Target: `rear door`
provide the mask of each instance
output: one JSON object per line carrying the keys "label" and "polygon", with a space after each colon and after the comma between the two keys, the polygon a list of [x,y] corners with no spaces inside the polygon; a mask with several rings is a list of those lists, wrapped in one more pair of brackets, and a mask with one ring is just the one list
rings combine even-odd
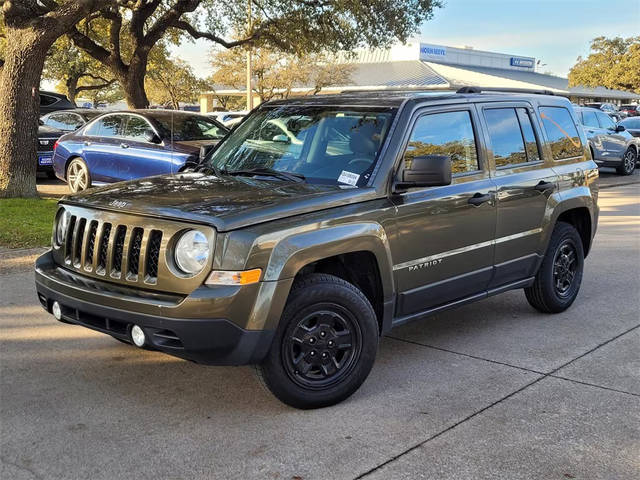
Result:
{"label": "rear door", "polygon": [[605,133],[598,120],[597,111],[595,110],[585,109],[580,112],[580,116],[582,120],[582,124],[584,128],[585,134],[589,140],[591,145],[594,158],[594,160],[601,159],[605,156],[605,148],[603,144],[603,134]]}
{"label": "rear door", "polygon": [[542,244],[542,227],[547,208],[548,197],[557,189],[557,178],[550,161],[545,162],[541,153],[541,137],[535,122],[535,113],[531,104],[524,102],[511,102],[479,105],[489,152],[490,162],[497,190],[497,214],[495,256],[495,272],[488,289],[495,289],[513,284],[529,277],[533,274],[537,266]]}
{"label": "rear door", "polygon": [[601,128],[602,141],[604,148],[606,157],[613,160],[618,159],[622,159],[624,153],[626,149],[626,138],[624,134],[616,131],[616,125],[609,115],[603,112],[596,112]]}
{"label": "rear door", "polygon": [[415,188],[392,196],[392,201],[397,207],[397,238],[391,242],[395,278],[399,293],[397,309],[400,322],[427,311],[460,299],[483,295],[492,276],[496,214],[495,191],[477,129],[477,114],[472,105],[424,109],[414,119],[410,128],[401,164],[410,161],[415,155],[442,154],[451,156],[453,179],[451,185],[425,188]]}
{"label": "rear door", "polygon": [[119,176],[123,180],[127,180],[168,173],[172,173],[172,154],[170,150],[166,150],[163,143],[158,144],[147,141],[146,136],[148,132],[157,133],[146,119],[140,115],[125,115],[122,139],[120,146]]}
{"label": "rear door", "polygon": [[123,114],[110,114],[100,118],[85,129],[83,136],[83,155],[89,169],[92,182],[114,182],[120,180],[119,171],[119,158],[123,118]]}

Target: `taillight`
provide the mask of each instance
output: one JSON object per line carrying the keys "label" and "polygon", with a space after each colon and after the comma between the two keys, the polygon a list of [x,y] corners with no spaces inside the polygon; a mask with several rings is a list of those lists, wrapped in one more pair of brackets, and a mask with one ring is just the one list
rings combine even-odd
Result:
{"label": "taillight", "polygon": [[55,151],[59,143],[59,140],[55,140],[57,141],[55,142],[53,147],[53,151]]}

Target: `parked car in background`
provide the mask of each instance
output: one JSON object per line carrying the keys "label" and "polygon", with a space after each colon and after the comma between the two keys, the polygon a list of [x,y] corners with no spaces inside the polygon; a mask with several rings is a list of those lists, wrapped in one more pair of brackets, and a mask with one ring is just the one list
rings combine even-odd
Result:
{"label": "parked car in background", "polygon": [[588,103],[584,105],[585,107],[594,108],[598,109],[604,112],[612,118],[617,122],[622,118],[618,106],[612,103],[601,103],[597,102],[595,103]]}
{"label": "parked car in background", "polygon": [[640,106],[636,105],[621,105],[619,110],[621,114],[626,114],[627,117],[640,116]]}
{"label": "parked car in background", "polygon": [[42,91],[40,93],[40,115],[41,115],[58,110],[76,109],[76,105],[71,102],[65,95],[54,92]]}
{"label": "parked car in background", "polygon": [[619,125],[623,126],[627,132],[636,137],[640,137],[640,115],[635,117],[630,117],[626,118],[619,122]]}
{"label": "parked car in background", "polygon": [[216,112],[211,112],[207,114],[214,118],[221,123],[227,127],[231,128],[241,121],[248,113],[247,111],[220,111]]}
{"label": "parked car in background", "polygon": [[623,125],[616,125],[610,116],[599,109],[580,107],[573,107],[586,134],[593,159],[600,166],[615,167],[617,172],[622,175],[629,175],[634,172],[640,149],[640,141],[628,132]]}
{"label": "parked car in background", "polygon": [[53,167],[53,155],[56,142],[64,133],[63,131],[43,124],[40,122],[38,129],[37,162],[37,171],[45,173],[50,178],[55,178],[55,175]]}
{"label": "parked car in background", "polygon": [[81,127],[94,118],[105,113],[106,112],[95,109],[78,108],[74,109],[58,111],[46,114],[40,118],[46,125],[67,132],[74,131]]}
{"label": "parked car in background", "polygon": [[73,193],[97,185],[161,174],[179,172],[187,165],[194,165],[229,131],[226,127],[209,117],[180,111],[154,110],[135,110],[102,114],[74,132],[64,135],[59,141],[53,157],[54,170],[57,177],[67,182]]}

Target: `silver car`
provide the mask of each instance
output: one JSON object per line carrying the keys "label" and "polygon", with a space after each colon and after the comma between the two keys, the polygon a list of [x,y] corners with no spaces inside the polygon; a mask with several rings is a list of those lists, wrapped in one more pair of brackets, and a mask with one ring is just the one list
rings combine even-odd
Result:
{"label": "silver car", "polygon": [[594,161],[600,166],[614,167],[620,175],[631,175],[635,169],[640,149],[640,138],[636,138],[627,131],[623,125],[617,125],[609,115],[598,109],[582,107],[574,107],[578,118],[585,132]]}

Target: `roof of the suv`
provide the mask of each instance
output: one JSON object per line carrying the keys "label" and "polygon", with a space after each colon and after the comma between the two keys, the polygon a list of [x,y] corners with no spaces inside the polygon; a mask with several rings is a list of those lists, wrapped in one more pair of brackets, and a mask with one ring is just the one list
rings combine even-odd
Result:
{"label": "roof of the suv", "polygon": [[515,96],[524,97],[540,96],[543,92],[485,90],[481,92],[463,92],[428,90],[375,90],[371,91],[347,92],[338,94],[303,96],[280,100],[272,100],[263,104],[270,106],[289,105],[334,106],[346,105],[354,106],[398,107],[408,100],[415,100],[426,99],[436,102],[441,100],[462,99],[480,99],[487,101],[503,100],[507,97],[511,98]]}

